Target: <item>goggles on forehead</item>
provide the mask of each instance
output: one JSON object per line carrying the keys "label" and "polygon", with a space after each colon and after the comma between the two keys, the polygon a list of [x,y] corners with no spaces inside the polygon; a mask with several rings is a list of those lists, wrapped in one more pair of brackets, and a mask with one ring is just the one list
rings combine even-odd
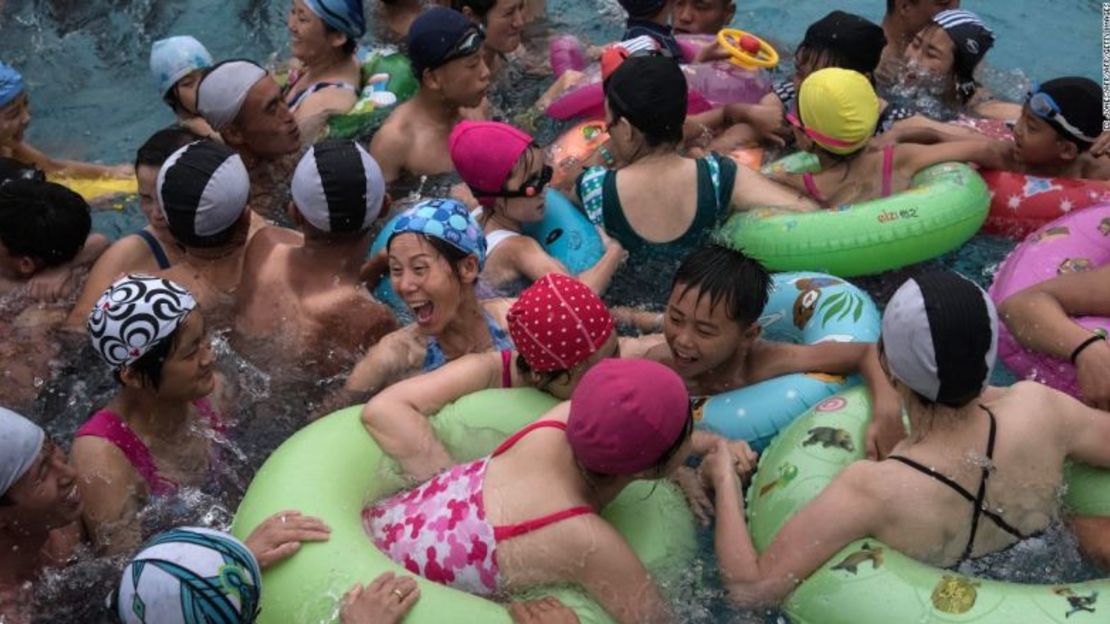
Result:
{"label": "goggles on forehead", "polygon": [[442,60],[439,63],[440,66],[457,59],[469,56],[476,53],[480,50],[485,38],[485,33],[480,25],[474,25],[474,27],[461,37]]}
{"label": "goggles on forehead", "polygon": [[1033,114],[1042,119],[1053,122],[1074,138],[1089,143],[1095,142],[1098,137],[1090,137],[1069,122],[1064,116],[1060,107],[1050,95],[1040,90],[1039,85],[1033,85],[1032,89],[1026,96],[1026,103]]}

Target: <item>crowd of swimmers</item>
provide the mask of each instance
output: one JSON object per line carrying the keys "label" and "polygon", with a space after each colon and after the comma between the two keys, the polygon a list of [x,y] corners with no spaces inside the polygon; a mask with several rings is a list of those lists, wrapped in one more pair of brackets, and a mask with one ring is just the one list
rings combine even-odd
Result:
{"label": "crowd of swimmers", "polygon": [[[544,149],[522,128],[492,119],[491,91],[513,89],[500,77],[528,56],[527,24],[544,11],[543,2],[521,0],[383,1],[372,7],[382,39],[400,41],[420,89],[394,109],[370,141],[318,140],[329,116],[348,112],[361,95],[359,44],[369,26],[361,0],[293,0],[287,19],[294,68],[281,77],[250,60],[216,61],[193,36],[155,41],[149,58],[158,93],[176,118],[137,147],[134,163],[112,166],[55,159],[27,144],[31,94],[17,69],[0,62],[0,306],[0,622],[30,622],[32,585],[46,569],[65,567],[79,550],[156,562],[182,550],[166,581],[135,584],[125,572],[109,607],[124,621],[181,621],[177,569],[188,571],[190,547],[218,551],[244,574],[237,598],[219,597],[239,622],[254,621],[263,570],[330,534],[324,521],[289,510],[264,521],[243,543],[220,531],[181,527],[152,537],[138,519],[151,501],[188,487],[202,488],[221,457],[220,435],[236,427],[242,399],[233,378],[220,372],[211,335],[225,332],[234,351],[268,373],[296,380],[338,379],[303,420],[359,403],[367,433],[411,477],[418,493],[368,503],[363,516],[373,544],[414,574],[490,598],[551,583],[578,583],[618,622],[668,621],[671,609],[623,537],[597,513],[635,479],[673,479],[706,526],[713,519],[717,559],[728,596],[740,607],[773,606],[844,545],[870,535],[925,563],[946,566],[1003,549],[1060,521],[1059,494],[1067,457],[1110,468],[1110,346],[1070,317],[1110,313],[1110,268],[1063,276],[1015,295],[999,310],[977,285],[951,272],[924,272],[904,282],[886,305],[878,343],[784,344],[762,338],[760,320],[772,278],[759,262],[709,236],[731,213],[758,206],[798,212],[834,208],[903,192],[919,170],[945,160],[1056,177],[1110,179],[1100,86],[1084,77],[1043,77],[1018,104],[995,99],[975,78],[996,34],[956,0],[888,0],[882,25],[836,10],[809,26],[794,54],[794,73],[755,104],[734,104],[689,117],[676,34],[713,34],[734,18],[731,0],[622,0],[630,45],[601,51],[608,142],[558,186],[599,229],[605,252],[596,266],[576,276],[521,230],[544,217],[544,190],[556,186]],[[791,373],[861,374],[872,401],[866,460],[852,464],[788,523],[762,554],[752,547],[740,494],[756,464],[750,447],[694,428],[691,401]],[[435,434],[428,419],[447,404],[482,389],[532,387],[564,401],[485,458],[460,466]],[[54,439],[30,419],[36,395],[68,351],[89,344],[118,388],[68,439]],[[146,227],[114,242],[92,231],[88,202],[45,176],[136,176]],[[990,386],[1000,322],[1026,346],[1076,363],[1082,401],[1033,382]],[[413,577],[388,574],[345,594],[340,615],[344,623],[399,621],[420,596]],[[815,174],[765,176],[721,154],[754,144],[812,152],[821,165]],[[399,530],[415,517],[428,526],[446,512],[467,543],[482,543],[483,556],[441,561],[428,558],[443,533]],[[1068,518],[1090,560],[1110,566],[1110,520]],[[574,613],[552,599],[511,604],[518,622],[574,622]],[[441,196],[404,201],[406,180],[451,173],[461,182]],[[957,117],[1010,121],[1013,140],[990,139],[951,121]],[[409,324],[369,293],[384,279],[408,309]],[[940,101],[948,117],[894,102],[907,92]],[[611,283],[645,298],[630,301],[606,296]],[[366,251],[384,226],[385,250],[369,258]],[[584,79],[568,71],[552,93]],[[721,50],[709,44],[698,57],[719,59]]]}

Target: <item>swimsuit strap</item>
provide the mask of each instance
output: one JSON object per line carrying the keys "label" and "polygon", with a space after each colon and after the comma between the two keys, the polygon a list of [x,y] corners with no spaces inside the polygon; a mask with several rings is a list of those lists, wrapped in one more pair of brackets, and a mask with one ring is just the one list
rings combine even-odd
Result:
{"label": "swimsuit strap", "polygon": [[594,508],[587,506],[578,506],[543,516],[538,518],[515,524],[495,526],[493,528],[495,538],[498,542],[530,533],[563,520],[582,515],[594,513]]}
{"label": "swimsuit strap", "polygon": [[224,433],[227,429],[222,416],[211,404],[206,396],[193,402],[193,406],[201,417],[205,419],[213,430],[218,433]]}
{"label": "swimsuit strap", "polygon": [[496,247],[506,240],[517,236],[521,236],[521,234],[507,229],[500,229],[489,233],[485,234],[487,243],[486,258],[490,257]]}
{"label": "swimsuit strap", "polygon": [[560,421],[546,420],[539,420],[528,425],[516,432],[495,449],[490,457],[496,457],[508,450],[518,442],[522,438],[529,433],[540,428],[556,428],[565,431],[568,425]]}
{"label": "swimsuit strap", "polygon": [[429,338],[426,348],[426,353],[422,367],[423,372],[431,372],[443,366],[446,362],[446,357],[436,337],[433,336]]}
{"label": "swimsuit strap", "polygon": [[344,81],[320,81],[313,84],[304,90],[296,94],[287,105],[292,112],[302,104],[304,99],[308,96],[324,89],[331,88],[339,88],[348,90],[357,93],[357,89],[352,85]]}
{"label": "swimsuit strap", "polygon": [[512,388],[511,362],[513,350],[507,349],[501,351],[502,371],[502,388]]}
{"label": "swimsuit strap", "polygon": [[163,247],[156,237],[150,232],[145,229],[140,229],[136,234],[145,242],[155,259],[160,270],[165,270],[171,268],[171,263]]}
{"label": "swimsuit strap", "polygon": [[[426,348],[426,353],[422,367],[423,372],[434,371],[447,363],[446,355],[435,336],[429,338]],[[502,329],[490,315],[483,310],[483,316],[490,332],[493,349],[499,351],[510,350],[514,348],[511,338],[506,331]]]}
{"label": "swimsuit strap", "polygon": [[886,198],[892,195],[892,188],[894,146],[893,144],[888,144],[883,146],[882,183],[882,192],[881,197]]}
{"label": "swimsuit strap", "polygon": [[806,190],[810,197],[823,207],[827,204],[826,200],[822,195],[816,185],[813,174],[808,172],[802,174],[802,179]]}
{"label": "swimsuit strap", "polygon": [[154,459],[145,443],[127,426],[117,414],[107,409],[102,409],[96,413],[76,432],[75,437],[96,437],[104,439],[118,448],[148,485],[153,495],[164,495],[176,489],[176,483],[159,475]]}

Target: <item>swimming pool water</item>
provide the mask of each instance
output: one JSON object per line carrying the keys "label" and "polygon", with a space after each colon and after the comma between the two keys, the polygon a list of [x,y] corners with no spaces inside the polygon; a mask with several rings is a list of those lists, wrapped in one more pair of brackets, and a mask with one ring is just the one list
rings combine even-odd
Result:
{"label": "swimming pool water", "polygon": [[[156,94],[147,66],[150,44],[168,35],[193,34],[218,58],[244,57],[271,64],[288,56],[284,23],[288,2],[257,0],[0,0],[0,59],[18,66],[29,84],[35,118],[28,133],[29,142],[53,155],[109,162],[131,161],[136,147],[155,130],[172,122],[172,115]],[[1062,0],[1051,2],[984,0],[963,4],[980,13],[998,34],[998,43],[988,56],[984,82],[1002,94],[1019,97],[1027,81],[1076,74],[1098,79],[1100,58],[1099,3],[1088,0]],[[294,428],[316,388],[293,392],[291,401],[267,401],[274,392],[269,376],[230,354],[224,341],[218,341],[225,370],[246,384],[245,435],[225,444],[242,474],[238,483],[227,484],[225,495],[214,499],[184,493],[191,521],[224,525],[236,491],[269,450]],[[879,20],[885,3],[881,0],[839,0],[835,2],[763,0],[740,1],[735,25],[793,47],[809,23],[836,7]],[[52,387],[40,401],[35,414],[58,439],[67,440],[86,413],[113,393],[114,383],[100,372],[99,362],[86,358]],[[624,20],[615,0],[548,0],[548,20],[556,32],[574,32],[597,44],[619,36]],[[986,287],[1014,241],[979,235],[966,246],[929,264],[956,270]],[[704,569],[691,570],[692,584],[681,601],[684,620],[709,621],[738,617],[724,608],[715,582],[703,587],[699,581],[713,577],[710,536],[706,534]],[[66,606],[67,597],[85,602],[87,584],[104,585],[106,563],[96,559],[50,579],[41,598],[48,603]],[[139,229],[144,221],[133,202],[122,210],[95,213],[95,228],[114,237]],[[862,283],[883,303],[902,280],[921,266]],[[83,603],[50,617],[50,621],[92,621]],[[1014,378],[999,366],[993,381],[1011,384]],[[154,509],[151,522],[181,509]]]}

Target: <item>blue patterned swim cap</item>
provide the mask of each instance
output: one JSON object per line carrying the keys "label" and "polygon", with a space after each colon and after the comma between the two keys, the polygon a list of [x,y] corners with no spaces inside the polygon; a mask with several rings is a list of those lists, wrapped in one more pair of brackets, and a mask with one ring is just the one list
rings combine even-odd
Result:
{"label": "blue patterned swim cap", "polygon": [[466,254],[477,256],[480,271],[484,265],[487,243],[482,229],[462,203],[453,199],[428,199],[420,202],[400,215],[394,223],[389,239],[403,233],[415,233],[443,240]]}
{"label": "blue patterned swim cap", "polygon": [[150,59],[150,68],[157,85],[160,95],[164,97],[177,82],[193,71],[213,66],[213,58],[204,46],[192,36],[176,36],[155,41],[152,47]]}
{"label": "blue patterned swim cap", "polygon": [[0,61],[0,107],[6,106],[17,98],[24,90],[24,83],[22,75],[12,66]]}
{"label": "blue patterned swim cap", "polygon": [[191,624],[249,624],[254,622],[259,611],[261,588],[261,572],[254,556],[242,542],[223,532],[202,528],[184,527],[163,532],[147,542],[125,567],[111,607],[125,624],[136,624],[149,622]]}

